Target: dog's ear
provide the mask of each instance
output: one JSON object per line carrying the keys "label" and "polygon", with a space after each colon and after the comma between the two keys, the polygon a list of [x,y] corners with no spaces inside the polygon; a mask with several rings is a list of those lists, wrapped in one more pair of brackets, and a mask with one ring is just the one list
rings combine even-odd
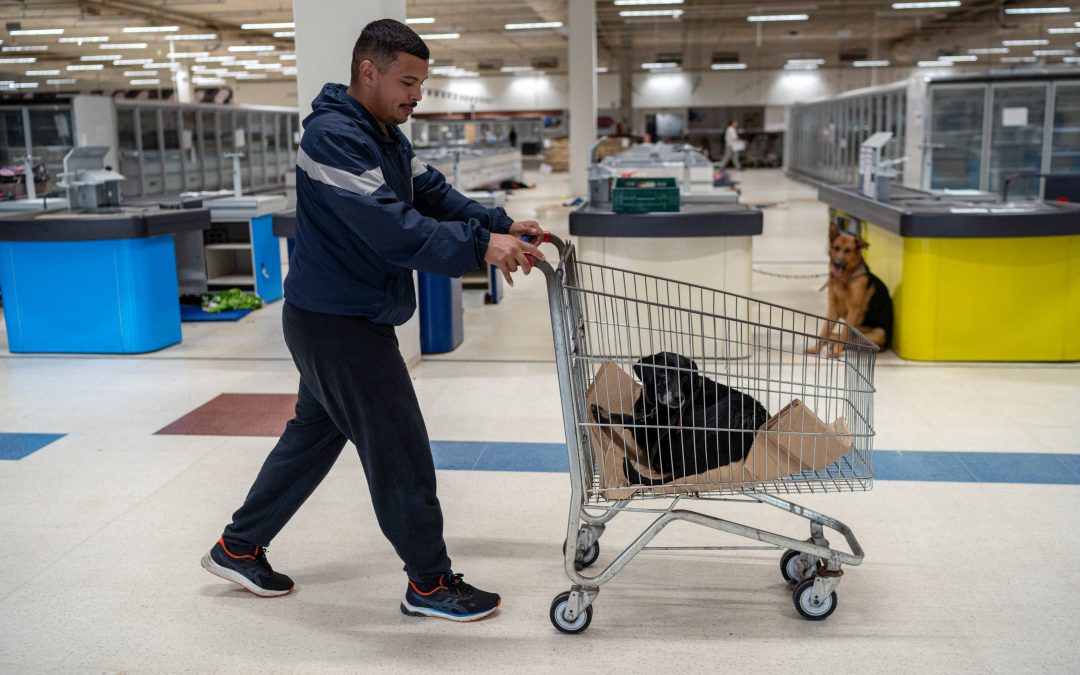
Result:
{"label": "dog's ear", "polygon": [[856,250],[862,250],[867,248],[871,245],[866,240],[860,237],[855,237],[856,245]]}
{"label": "dog's ear", "polygon": [[831,221],[829,229],[829,239],[830,243],[842,234],[840,229],[838,225],[835,221]]}

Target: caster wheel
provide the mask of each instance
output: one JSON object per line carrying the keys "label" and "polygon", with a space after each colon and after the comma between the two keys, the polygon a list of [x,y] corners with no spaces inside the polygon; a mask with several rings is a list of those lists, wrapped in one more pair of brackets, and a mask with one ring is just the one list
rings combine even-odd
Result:
{"label": "caster wheel", "polygon": [[570,592],[563,592],[555,597],[550,608],[549,617],[554,627],[562,633],[575,634],[585,631],[591,623],[593,609],[591,605],[572,622],[567,620],[563,615],[568,603]]}
{"label": "caster wheel", "polygon": [[[583,557],[579,559],[575,559],[575,569],[579,570],[579,571],[588,567],[595,563],[599,556],[599,546],[598,542],[594,542],[586,551]],[[564,544],[564,556],[566,551],[566,547]]]}
{"label": "caster wheel", "polygon": [[797,573],[797,564],[800,555],[800,551],[791,550],[787,550],[780,560],[780,568],[782,576],[789,584],[795,584],[800,580]]}
{"label": "caster wheel", "polygon": [[810,620],[823,620],[834,612],[838,603],[835,590],[818,605],[813,605],[813,594],[814,578],[812,577],[797,584],[793,593],[793,601],[796,609],[803,618]]}

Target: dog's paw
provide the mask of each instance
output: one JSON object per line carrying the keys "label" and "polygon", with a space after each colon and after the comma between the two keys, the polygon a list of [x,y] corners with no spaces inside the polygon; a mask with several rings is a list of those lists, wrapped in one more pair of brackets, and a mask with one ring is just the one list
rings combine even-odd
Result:
{"label": "dog's paw", "polygon": [[821,348],[820,343],[809,343],[805,349],[805,353],[810,354],[818,354]]}

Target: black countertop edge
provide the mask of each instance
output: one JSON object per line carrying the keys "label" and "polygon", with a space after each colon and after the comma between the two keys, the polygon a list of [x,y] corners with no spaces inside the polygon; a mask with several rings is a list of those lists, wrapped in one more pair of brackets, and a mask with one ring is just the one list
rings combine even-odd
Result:
{"label": "black countertop edge", "polygon": [[211,225],[209,209],[192,209],[188,210],[168,210],[134,214],[118,214],[114,217],[96,218],[22,218],[18,217],[0,218],[0,241],[11,242],[42,242],[101,241],[146,238],[175,233],[208,229]]}
{"label": "black countertop edge", "polygon": [[[953,213],[942,210],[913,211],[857,195],[852,187],[820,186],[819,200],[843,212],[903,237],[914,238],[1002,238],[1080,235],[1080,205],[1047,203],[1046,208],[1028,213]],[[993,204],[980,202],[971,205],[972,208],[994,208]],[[958,208],[967,204],[957,203]]]}
{"label": "black countertop edge", "polygon": [[663,238],[752,236],[763,233],[763,216],[760,210],[746,207],[739,210],[720,210],[713,212],[679,212],[636,214],[618,214],[611,212],[592,212],[574,211],[569,214],[569,233],[574,236]]}
{"label": "black countertop edge", "polygon": [[291,238],[295,237],[296,221],[296,214],[295,210],[290,210],[273,213],[272,228],[274,236],[281,238]]}

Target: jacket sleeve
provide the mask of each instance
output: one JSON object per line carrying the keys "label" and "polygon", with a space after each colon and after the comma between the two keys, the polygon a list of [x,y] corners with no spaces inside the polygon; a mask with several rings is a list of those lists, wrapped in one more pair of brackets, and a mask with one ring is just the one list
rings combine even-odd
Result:
{"label": "jacket sleeve", "polygon": [[421,271],[458,277],[482,265],[491,233],[475,218],[439,219],[427,217],[400,200],[386,184],[379,164],[377,150],[358,138],[354,130],[326,125],[319,129],[308,129],[302,139],[297,158],[298,176],[302,174],[312,181],[311,186],[327,208],[335,212],[357,237],[390,264]]}
{"label": "jacket sleeve", "polygon": [[411,158],[411,169],[414,192],[414,206],[424,214],[438,219],[461,220],[476,219],[487,231],[504,234],[508,233],[512,220],[501,207],[487,208],[466,197],[452,187],[438,170],[421,162],[414,154]]}

